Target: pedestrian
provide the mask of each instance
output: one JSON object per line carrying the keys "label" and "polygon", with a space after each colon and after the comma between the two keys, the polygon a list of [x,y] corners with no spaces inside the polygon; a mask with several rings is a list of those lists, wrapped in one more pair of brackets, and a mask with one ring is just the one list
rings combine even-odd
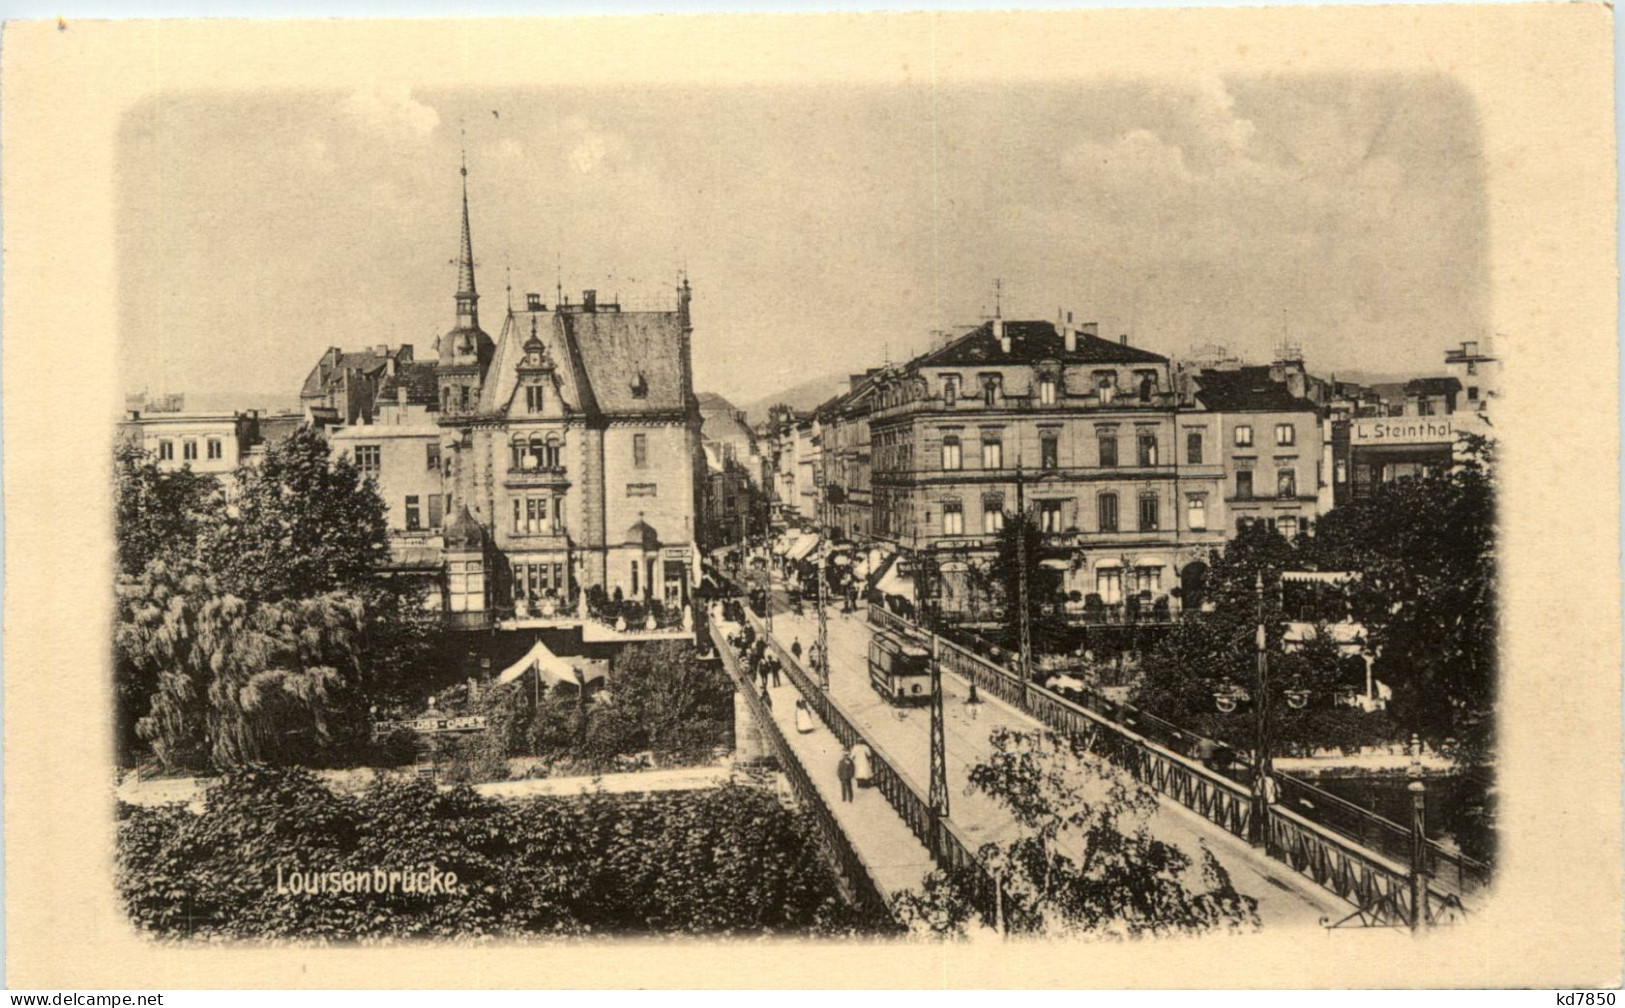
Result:
{"label": "pedestrian", "polygon": [[1217,749],[1216,744],[1210,739],[1206,737],[1199,737],[1195,745],[1195,755],[1205,767],[1211,770],[1214,769],[1214,759]]}
{"label": "pedestrian", "polygon": [[837,766],[837,775],[840,783],[842,802],[850,802],[854,801],[853,781],[855,774],[855,763],[850,751],[844,751]]}
{"label": "pedestrian", "polygon": [[1264,800],[1267,805],[1273,805],[1277,803],[1278,799],[1278,785],[1273,774],[1268,774],[1263,777],[1263,796]]}
{"label": "pedestrian", "polygon": [[763,704],[770,712],[773,705],[771,695],[764,684],[760,692],[760,697]]}
{"label": "pedestrian", "polygon": [[769,659],[768,668],[771,674],[772,681],[772,685],[776,688],[781,686],[781,680],[780,675],[782,664],[776,656]]}
{"label": "pedestrian", "polygon": [[791,652],[794,658],[798,661],[802,658],[802,647],[798,637],[794,639],[791,648]]}
{"label": "pedestrian", "polygon": [[798,733],[804,734],[811,733],[815,728],[813,717],[809,705],[805,699],[799,698],[795,702],[795,726]]}
{"label": "pedestrian", "polygon": [[874,773],[873,762],[873,754],[867,743],[860,739],[851,747],[851,756],[854,764],[857,786],[867,788],[872,786]]}

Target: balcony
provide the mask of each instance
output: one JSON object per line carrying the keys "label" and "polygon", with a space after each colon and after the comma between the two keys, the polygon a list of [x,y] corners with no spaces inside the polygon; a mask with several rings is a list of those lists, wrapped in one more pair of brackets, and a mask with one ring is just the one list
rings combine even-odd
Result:
{"label": "balcony", "polygon": [[505,474],[504,485],[511,488],[532,487],[564,487],[570,484],[565,466],[544,466],[520,468],[510,467]]}

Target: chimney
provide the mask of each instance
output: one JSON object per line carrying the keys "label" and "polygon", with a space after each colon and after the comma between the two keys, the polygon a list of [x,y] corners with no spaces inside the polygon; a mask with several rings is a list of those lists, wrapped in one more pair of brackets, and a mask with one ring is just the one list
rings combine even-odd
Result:
{"label": "chimney", "polygon": [[127,420],[132,421],[140,421],[141,415],[139,410],[127,410]]}
{"label": "chimney", "polygon": [[1128,335],[1124,333],[1120,335],[1120,345],[1125,346],[1129,346]]}
{"label": "chimney", "polygon": [[582,310],[588,313],[592,313],[596,311],[596,290],[591,289],[583,290],[582,305]]}
{"label": "chimney", "polygon": [[1476,356],[1478,351],[1478,341],[1467,341],[1463,343],[1463,352],[1464,356]]}
{"label": "chimney", "polygon": [[534,312],[546,310],[539,293],[526,293],[526,310]]}
{"label": "chimney", "polygon": [[403,362],[412,362],[414,359],[414,344],[402,344],[397,353],[397,358]]}
{"label": "chimney", "polygon": [[1092,338],[1098,338],[1098,323],[1091,322],[1081,324],[1080,331],[1082,334]]}
{"label": "chimney", "polygon": [[992,321],[992,333],[998,341],[1003,354],[1009,355],[1012,349],[1011,338],[1007,331],[1003,319],[995,317]]}
{"label": "chimney", "polygon": [[389,354],[389,349],[387,344],[381,344],[376,346],[376,355],[383,357],[387,357]]}
{"label": "chimney", "polygon": [[1077,331],[1071,323],[1070,315],[1069,313],[1067,321],[1063,328],[1064,343],[1065,351],[1070,354],[1076,352],[1077,346]]}
{"label": "chimney", "polygon": [[403,407],[407,405],[407,386],[403,383],[397,386],[397,404]]}

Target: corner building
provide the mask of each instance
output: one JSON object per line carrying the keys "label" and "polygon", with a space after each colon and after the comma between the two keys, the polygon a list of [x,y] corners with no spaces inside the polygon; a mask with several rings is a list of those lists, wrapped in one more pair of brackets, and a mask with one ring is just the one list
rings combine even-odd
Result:
{"label": "corner building", "polygon": [[[629,599],[658,600],[670,607],[688,605],[697,559],[695,540],[698,494],[703,482],[699,410],[692,383],[688,283],[683,281],[671,311],[626,311],[586,290],[579,304],[545,304],[539,295],[527,294],[522,311],[510,306],[495,340],[480,326],[465,172],[455,325],[439,341],[424,419],[436,432],[433,442],[416,447],[413,458],[439,468],[434,528],[443,523],[444,604],[456,624],[474,629],[505,615],[542,606],[561,613],[576,608],[579,592],[598,586]],[[367,445],[369,428],[354,430],[355,449],[376,452]]]}
{"label": "corner building", "polygon": [[1176,450],[1177,402],[1167,357],[1099,337],[1094,326],[994,319],[881,379],[870,415],[874,535],[910,552],[931,551],[940,562],[944,611],[981,610],[976,573],[993,558],[1006,514],[1027,507],[1044,535],[1044,565],[1059,590],[1111,609],[1129,602],[1177,611],[1179,572],[1223,540],[1222,530],[1203,513],[1187,526]]}

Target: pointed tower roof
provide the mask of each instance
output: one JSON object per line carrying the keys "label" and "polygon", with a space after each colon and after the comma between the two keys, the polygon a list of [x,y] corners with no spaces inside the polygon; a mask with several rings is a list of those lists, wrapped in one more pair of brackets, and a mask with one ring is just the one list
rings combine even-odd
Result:
{"label": "pointed tower roof", "polygon": [[483,549],[486,541],[485,529],[471,516],[466,504],[463,504],[456,518],[445,530],[443,534],[444,549],[451,551],[477,551]]}
{"label": "pointed tower roof", "polygon": [[477,368],[482,378],[494,350],[494,342],[479,326],[477,308],[478,296],[475,282],[470,223],[466,159],[466,152],[460,169],[462,188],[461,238],[458,262],[459,276],[456,296],[456,325],[439,342],[439,365],[443,368]]}
{"label": "pointed tower roof", "polygon": [[465,152],[460,170],[462,181],[462,213],[461,240],[459,266],[459,285],[457,293],[459,300],[466,298],[477,300],[474,271],[468,199],[466,156]]}

